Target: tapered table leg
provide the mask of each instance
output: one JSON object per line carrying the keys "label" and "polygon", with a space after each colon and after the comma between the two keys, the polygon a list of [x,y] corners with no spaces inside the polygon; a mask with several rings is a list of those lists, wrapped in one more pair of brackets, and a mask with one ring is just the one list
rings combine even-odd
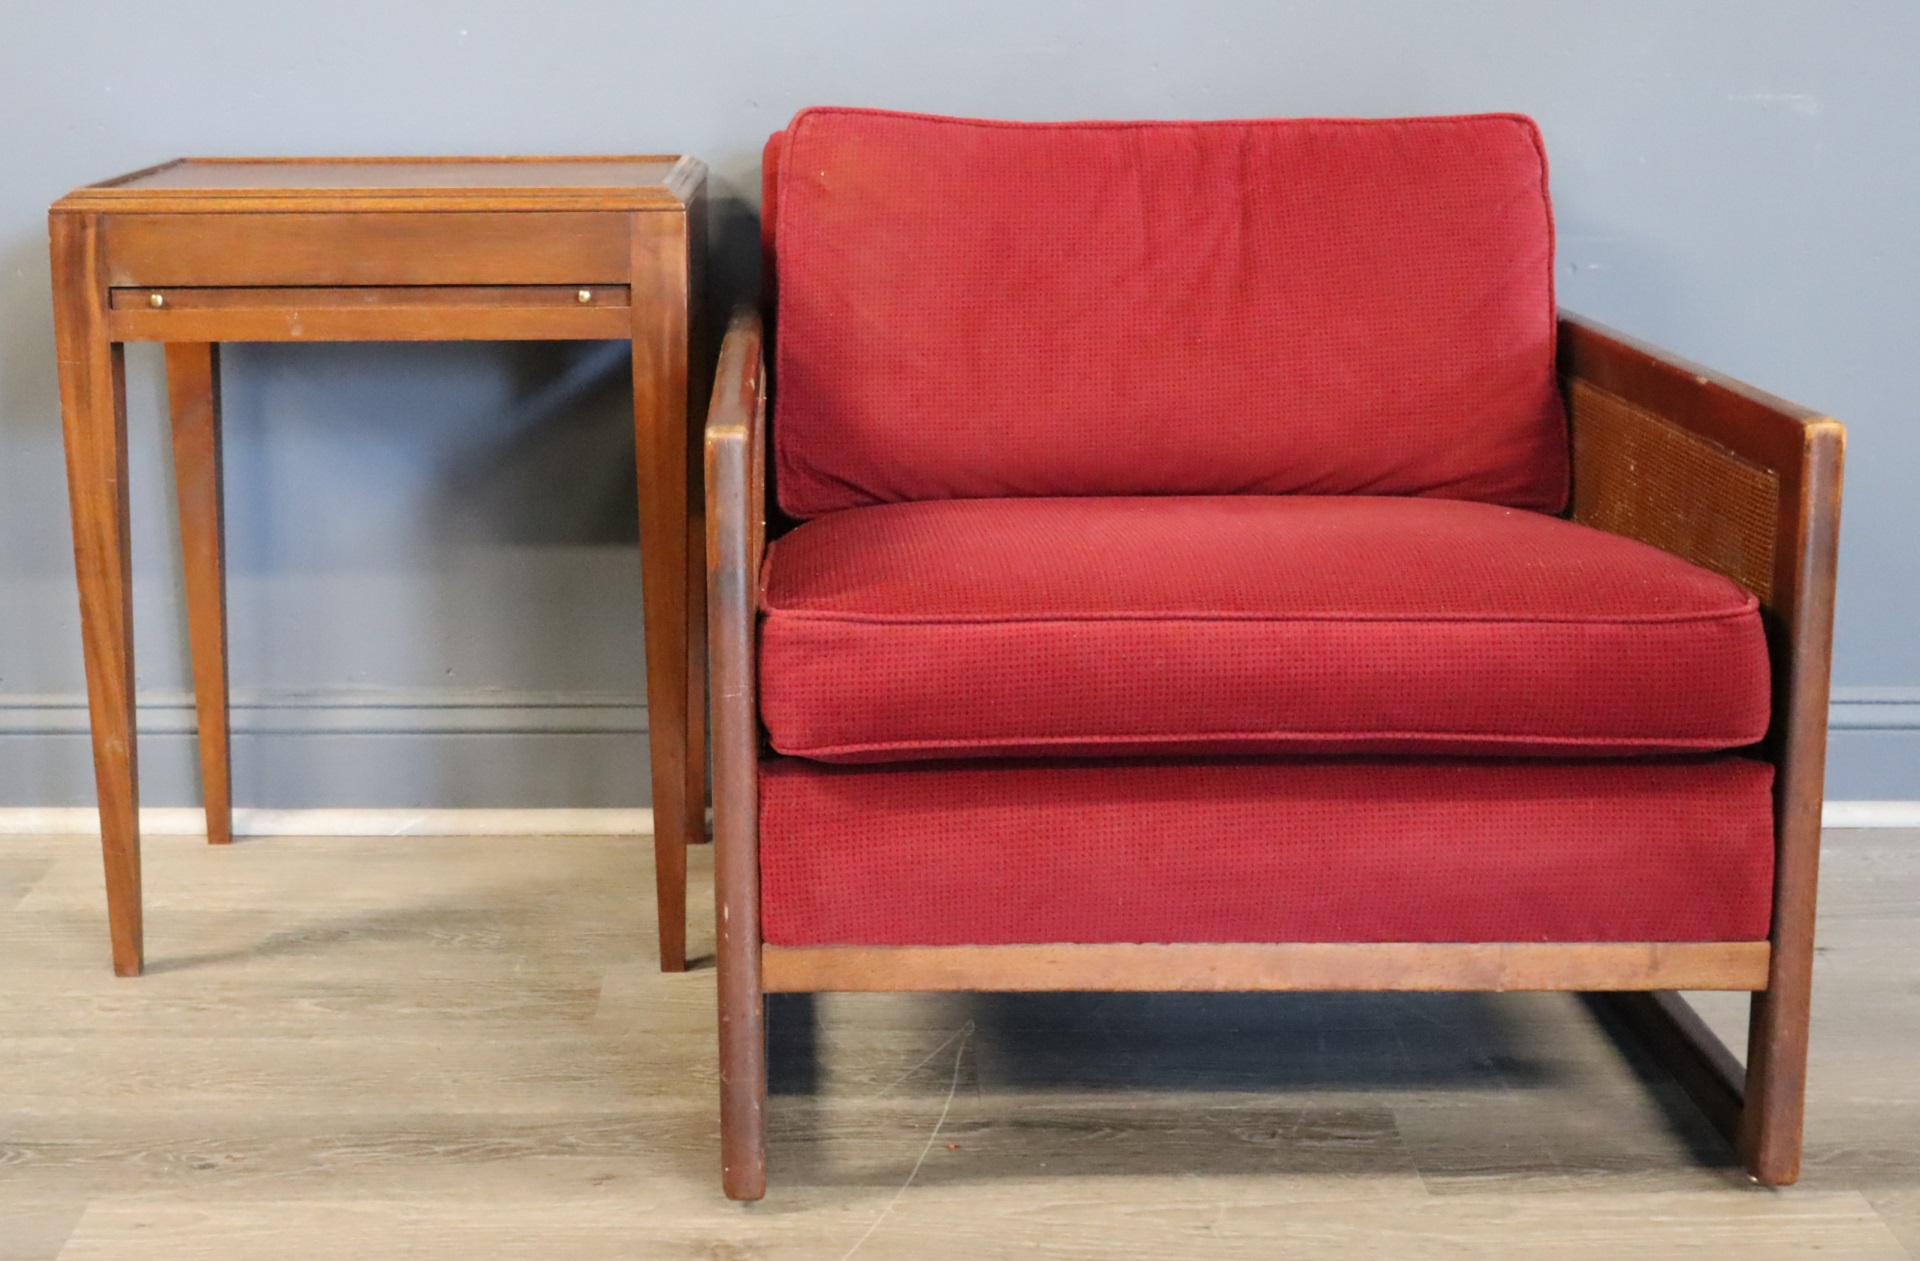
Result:
{"label": "tapered table leg", "polygon": [[663,972],[686,969],[686,849],[703,814],[704,760],[696,772],[689,752],[693,705],[705,700],[690,696],[689,675],[695,649],[687,642],[697,614],[689,609],[689,515],[690,461],[687,396],[688,280],[686,226],[681,216],[635,215],[633,245],[633,375],[639,487],[648,704],[660,958]]}
{"label": "tapered table leg", "polygon": [[59,378],[96,781],[114,969],[119,976],[138,976],[144,964],[139,840],[123,348],[108,341],[105,317],[106,292],[96,220],[90,215],[61,213],[49,217]]}
{"label": "tapered table leg", "polygon": [[184,562],[185,588],[196,708],[203,802],[209,843],[225,844],[231,841],[231,779],[221,442],[218,346],[206,343],[178,343],[165,346],[178,510]]}
{"label": "tapered table leg", "polygon": [[694,199],[685,218],[688,235],[688,347],[684,392],[688,403],[687,438],[689,496],[687,574],[689,717],[687,739],[687,793],[690,807],[689,842],[704,843],[710,836],[707,820],[710,697],[707,589],[706,486],[704,435],[719,348],[718,332],[705,303],[705,261],[709,251],[704,191]]}
{"label": "tapered table leg", "polygon": [[[686,743],[686,791],[689,813],[687,836],[689,843],[703,843],[709,838],[706,820],[708,742],[708,663],[706,590],[705,524],[702,490],[697,484],[692,493],[688,530],[689,549],[687,586],[688,630],[687,686],[689,702]],[[694,440],[690,444],[697,455],[700,444]]]}

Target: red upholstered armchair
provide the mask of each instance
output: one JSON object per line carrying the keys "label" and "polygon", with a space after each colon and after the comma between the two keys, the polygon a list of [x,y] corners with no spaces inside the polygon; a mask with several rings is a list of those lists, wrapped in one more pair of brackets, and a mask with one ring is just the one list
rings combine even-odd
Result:
{"label": "red upholstered armchair", "polygon": [[[765,1188],[764,993],[843,990],[1606,990],[1768,1184],[1798,1172],[1842,438],[1840,425],[1555,311],[1545,157],[1526,117],[1028,125],[830,109],[805,111],[767,146],[765,210],[773,354],[754,315],[737,316],[725,341],[707,437],[725,1191],[753,1199]],[[1671,991],[1752,990],[1752,1033],[1744,1069]]]}

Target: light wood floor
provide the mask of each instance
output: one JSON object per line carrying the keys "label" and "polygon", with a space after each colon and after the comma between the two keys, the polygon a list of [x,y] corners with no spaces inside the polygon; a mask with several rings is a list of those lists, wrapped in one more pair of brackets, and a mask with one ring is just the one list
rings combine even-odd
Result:
{"label": "light wood floor", "polygon": [[[125,982],[108,974],[98,856],[90,840],[0,841],[0,1259],[158,1258],[915,1258],[1050,1257],[1417,1258],[1920,1257],[1920,833],[1832,832],[1825,864],[1806,1179],[1784,1193],[1752,1188],[1667,1080],[1625,1051],[1574,996],[840,996],[775,1005],[772,1194],[760,1206],[730,1206],[717,1191],[712,971],[663,978],[652,966],[648,856],[640,842],[600,839],[327,839],[242,842],[226,852],[167,837],[148,842],[149,976]],[[1737,999],[1708,1005],[1724,1029],[1740,1016]]]}

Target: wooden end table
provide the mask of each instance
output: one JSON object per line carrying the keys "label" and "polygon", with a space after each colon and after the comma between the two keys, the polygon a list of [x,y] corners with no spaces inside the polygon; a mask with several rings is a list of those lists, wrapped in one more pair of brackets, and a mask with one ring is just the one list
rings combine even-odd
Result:
{"label": "wooden end table", "polygon": [[708,357],[699,345],[705,166],[687,156],[573,158],[180,160],[77,190],[52,205],[49,219],[57,351],[114,971],[136,976],[143,966],[123,343],[164,342],[208,840],[219,845],[231,838],[218,342],[624,339],[632,342],[661,963],[670,972],[685,968],[685,845],[704,834],[704,537],[689,397],[700,398]]}

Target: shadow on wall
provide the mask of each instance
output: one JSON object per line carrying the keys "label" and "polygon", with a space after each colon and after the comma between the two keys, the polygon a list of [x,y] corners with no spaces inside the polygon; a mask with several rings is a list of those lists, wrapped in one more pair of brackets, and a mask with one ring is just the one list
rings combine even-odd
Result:
{"label": "shadow on wall", "polygon": [[510,360],[508,401],[494,440],[464,449],[436,482],[434,516],[445,522],[447,535],[460,540],[530,545],[597,545],[637,543],[638,523],[630,384],[631,350],[625,342],[596,343],[517,343],[502,348]]}
{"label": "shadow on wall", "polygon": [[[522,343],[513,346],[511,400],[502,418],[501,437],[484,447],[472,449],[450,467],[439,486],[438,511],[456,538],[519,544],[623,544],[638,541],[638,523],[630,401],[630,346],[616,342],[582,344]],[[709,243],[705,286],[709,327],[703,355],[711,361],[730,311],[757,298],[760,266],[759,219],[755,209],[739,198],[713,198],[709,204]],[[692,388],[710,387],[711,362],[693,365]],[[706,407],[706,397],[692,397],[696,426]]]}

